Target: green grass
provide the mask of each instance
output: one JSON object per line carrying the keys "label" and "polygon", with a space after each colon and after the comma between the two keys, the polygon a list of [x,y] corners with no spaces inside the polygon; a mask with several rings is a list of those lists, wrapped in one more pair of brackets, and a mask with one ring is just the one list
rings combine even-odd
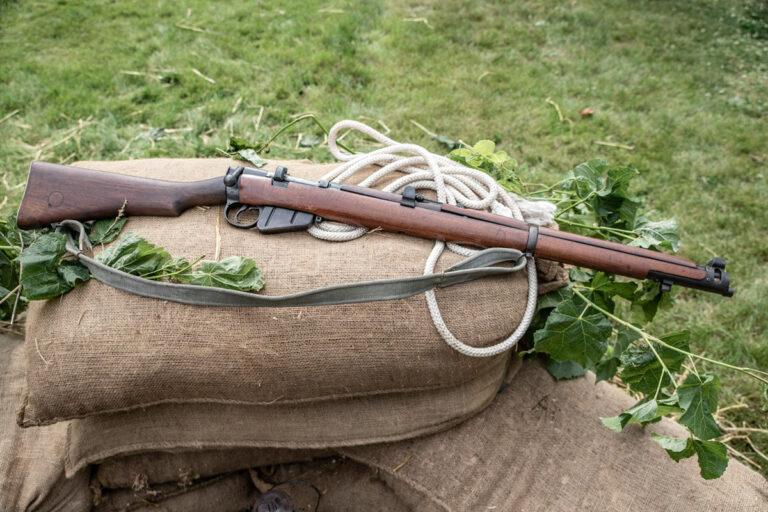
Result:
{"label": "green grass", "polygon": [[[467,141],[489,138],[519,160],[526,180],[551,183],[578,162],[599,156],[640,169],[639,192],[661,217],[676,216],[683,234],[682,254],[702,263],[715,255],[726,256],[738,292],[732,300],[687,290],[679,293],[677,306],[656,321],[661,330],[692,329],[694,350],[736,364],[768,369],[768,212],[768,47],[766,29],[762,2],[708,1],[683,9],[678,2],[628,2],[587,0],[580,2],[374,2],[208,2],[189,0],[181,10],[168,1],[23,3],[0,1],[0,117],[18,111],[0,124],[0,157],[7,200],[2,211],[11,212],[20,199],[27,166],[33,158],[66,162],[89,159],[214,156],[231,134],[261,140],[296,114],[313,112],[329,124],[348,117],[390,127],[394,138],[445,151],[408,120],[415,119],[436,133]],[[765,397],[757,384],[733,373],[718,371],[723,381],[723,404],[749,404],[724,414],[730,421],[766,428]],[[317,132],[307,124],[274,144],[271,156],[330,160],[325,147],[295,150],[296,134]],[[768,464],[743,443],[734,445],[767,468]],[[557,103],[571,123],[560,121],[548,98]],[[633,146],[633,150],[597,145],[598,140]],[[592,106],[595,117],[581,119],[578,110]],[[768,452],[768,437],[755,435],[759,447]],[[213,84],[194,73],[193,69],[214,80]]]}

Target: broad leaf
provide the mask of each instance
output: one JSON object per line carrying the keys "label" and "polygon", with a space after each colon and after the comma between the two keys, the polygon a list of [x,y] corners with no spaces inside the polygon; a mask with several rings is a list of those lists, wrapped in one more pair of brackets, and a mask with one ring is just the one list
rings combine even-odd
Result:
{"label": "broad leaf", "polygon": [[232,153],[247,149],[252,149],[260,152],[264,145],[263,141],[257,141],[257,143],[253,144],[243,138],[237,137],[230,137],[229,143],[229,147],[227,148],[227,152]]}
{"label": "broad leaf", "polygon": [[59,262],[65,251],[66,238],[63,234],[52,232],[43,235],[36,239],[34,243],[25,249],[17,258],[21,264],[22,270],[19,283],[23,286],[25,296],[30,300],[42,300],[56,297],[71,289],[73,285],[68,284],[69,281],[75,282],[68,273],[63,277],[57,269]]}
{"label": "broad leaf", "polygon": [[262,273],[253,259],[236,256],[232,256],[219,261],[212,261],[204,260],[199,268],[194,269],[185,280],[191,284],[216,287],[244,291],[259,291],[265,284]]}
{"label": "broad leaf", "polygon": [[675,412],[681,412],[678,407],[663,404],[657,400],[645,398],[617,416],[609,418],[601,418],[605,426],[619,432],[630,422],[639,423],[643,425],[659,421],[662,417]]}
{"label": "broad leaf", "polygon": [[693,456],[695,452],[692,438],[681,439],[664,436],[653,433],[650,436],[665,449],[670,457],[677,462],[683,459]]}
{"label": "broad leaf", "polygon": [[570,379],[582,376],[588,371],[586,370],[575,362],[569,361],[560,362],[550,359],[548,362],[546,367],[549,373],[558,380]]}
{"label": "broad leaf", "polygon": [[603,159],[594,159],[578,165],[566,174],[562,187],[565,190],[574,190],[579,198],[584,198],[591,194],[595,194],[602,189],[604,184],[603,175],[608,165],[607,161]]}
{"label": "broad leaf", "polygon": [[560,304],[552,311],[547,319],[545,326],[534,334],[535,348],[537,352],[545,352],[558,361],[573,361],[585,368],[591,368],[600,360],[607,348],[607,341],[612,331],[612,326],[606,317],[600,312],[590,312],[587,304],[574,298]]}
{"label": "broad leaf", "polygon": [[[622,356],[623,368],[619,375],[623,381],[634,390],[648,395],[653,395],[661,382],[662,389],[671,382],[669,375],[664,372],[661,364],[647,343],[631,345]],[[686,356],[677,351],[654,342],[654,349],[670,371],[675,372],[679,369]],[[689,351],[688,342],[691,333],[683,331],[661,336],[661,340],[672,346],[685,351]]]}
{"label": "broad leaf", "polygon": [[105,219],[94,222],[89,233],[89,239],[92,245],[107,244],[115,240],[127,221],[127,218],[122,217],[115,219]]}
{"label": "broad leaf", "polygon": [[635,224],[634,229],[640,236],[628,245],[644,248],[661,249],[669,249],[676,252],[679,249],[680,241],[678,225],[674,219],[668,219],[656,222],[650,221],[643,217],[639,217]]}
{"label": "broad leaf", "polygon": [[572,299],[573,295],[569,287],[563,287],[545,294],[539,297],[537,303],[537,308],[539,311],[550,308],[554,308],[565,301]]}
{"label": "broad leaf", "polygon": [[620,360],[614,356],[609,358],[605,359],[598,364],[595,370],[596,378],[596,383],[603,381],[606,381],[612,378],[616,375],[618,368],[620,364]]}
{"label": "broad leaf", "polygon": [[690,457],[696,454],[698,459],[698,463],[700,468],[700,475],[705,479],[712,479],[719,478],[725,471],[728,464],[727,449],[725,444],[715,441],[703,441],[691,438],[681,439],[668,437],[655,434],[651,434],[651,437],[663,447],[672,459],[678,462],[683,459]]}
{"label": "broad leaf", "polygon": [[490,140],[479,140],[473,147],[474,150],[484,156],[490,156],[494,154],[495,148],[495,143]]}
{"label": "broad leaf", "polygon": [[453,150],[457,149],[462,147],[462,143],[458,141],[452,139],[446,136],[439,135],[436,135],[429,137],[433,140],[448,147],[448,149]]}
{"label": "broad leaf", "polygon": [[638,332],[625,326],[621,326],[618,331],[614,345],[608,350],[607,357],[602,360],[597,366],[595,371],[596,375],[596,382],[607,380],[616,375],[618,369],[621,364],[621,356],[632,342],[642,337]]}
{"label": "broad leaf", "polygon": [[695,374],[689,374],[683,383],[677,390],[680,407],[684,410],[684,414],[679,418],[680,423],[689,428],[694,435],[703,440],[707,440],[719,436],[721,432],[712,414],[716,410],[717,400],[720,384],[718,377],[713,374],[705,374],[703,380]]}
{"label": "broad leaf", "polygon": [[631,313],[633,323],[642,324],[652,321],[659,309],[668,309],[673,303],[670,292],[662,292],[658,282],[650,281],[645,281],[636,291],[632,300]]}
{"label": "broad leaf", "polygon": [[591,284],[593,291],[601,293],[608,298],[618,296],[628,300],[632,300],[638,284],[630,282],[616,282],[612,276],[609,276],[603,272],[597,272],[594,277]]}
{"label": "broad leaf", "polygon": [[726,445],[721,442],[713,441],[707,441],[693,440],[693,447],[698,456],[698,461],[700,469],[700,475],[705,479],[713,479],[721,477],[726,470],[728,463],[727,450]]}
{"label": "broad leaf", "polygon": [[62,260],[57,268],[57,272],[66,285],[70,288],[87,281],[91,278],[88,268],[76,260]]}
{"label": "broad leaf", "polygon": [[256,167],[259,168],[269,163],[265,160],[253,149],[248,148],[248,149],[239,150],[236,153],[237,158],[247,161]]}
{"label": "broad leaf", "polygon": [[154,274],[171,262],[172,258],[166,250],[151,243],[140,237],[135,233],[126,233],[121,235],[117,242],[110,246],[100,253],[96,255],[95,259],[106,265],[128,273],[144,277]]}
{"label": "broad leaf", "polygon": [[639,175],[639,171],[631,167],[617,166],[607,170],[604,190],[598,194],[604,196],[610,194],[621,198],[632,199],[629,195],[628,186],[630,181]]}

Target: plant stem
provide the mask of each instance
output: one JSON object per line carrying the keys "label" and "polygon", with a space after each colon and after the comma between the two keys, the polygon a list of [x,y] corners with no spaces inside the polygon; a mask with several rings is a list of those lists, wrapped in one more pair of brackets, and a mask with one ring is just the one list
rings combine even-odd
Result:
{"label": "plant stem", "polygon": [[572,204],[566,208],[560,211],[556,217],[556,219],[558,219],[566,212],[585,202],[591,198],[595,193],[594,192],[590,192],[587,196]]}
{"label": "plant stem", "polygon": [[17,285],[14,289],[9,292],[1,299],[0,300],[0,304],[4,303],[4,302],[20,289],[20,285]]}
{"label": "plant stem", "polygon": [[653,341],[669,349],[700,360],[708,362],[712,364],[740,372],[768,385],[768,379],[757,374],[768,376],[768,372],[764,372],[756,369],[744,367],[738,367],[721,361],[715,360],[696,354],[684,350],[667,343],[660,339],[647,333],[643,330],[630,323],[616,316],[604,309],[596,305],[588,299],[574,287],[573,292],[590,304],[594,308],[615,321],[638,333],[648,341]]}
{"label": "plant stem", "polygon": [[576,222],[561,218],[557,218],[557,222],[592,230],[609,232],[628,239],[634,240],[638,237],[632,236],[635,232],[628,230],[624,230],[617,228],[613,228],[605,226],[593,226],[586,224]]}
{"label": "plant stem", "polygon": [[[295,119],[284,125],[275,132],[272,135],[262,146],[262,150],[268,148],[271,142],[273,142],[275,139],[289,128],[298,123],[306,119],[312,119],[317,126],[323,131],[326,136],[330,133],[315,116],[314,114],[306,114]],[[337,145],[350,153],[355,153],[354,151],[342,143],[337,141]]]}

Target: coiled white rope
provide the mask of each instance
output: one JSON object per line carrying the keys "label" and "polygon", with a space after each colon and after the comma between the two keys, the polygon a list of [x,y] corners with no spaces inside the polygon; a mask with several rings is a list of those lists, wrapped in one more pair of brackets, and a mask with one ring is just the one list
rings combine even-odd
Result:
{"label": "coiled white rope", "polygon": [[[506,191],[489,175],[481,171],[463,166],[452,160],[432,153],[418,145],[398,143],[372,128],[358,121],[346,120],[335,124],[329,132],[328,143],[331,154],[343,163],[322,178],[328,181],[342,182],[364,168],[373,165],[381,167],[361,182],[361,186],[371,187],[391,173],[398,172],[405,174],[382,189],[396,194],[409,184],[418,190],[432,190],[437,194],[437,201],[473,209],[486,210],[537,225],[547,225],[554,221],[555,205],[544,201],[529,201]],[[533,258],[529,258],[527,269],[529,286],[526,309],[519,325],[507,338],[494,345],[480,348],[467,345],[454,336],[443,319],[433,290],[426,292],[426,299],[433,322],[441,337],[453,348],[463,354],[474,357],[487,357],[501,353],[513,347],[526,332],[535,313],[537,296],[537,276]],[[349,241],[363,236],[368,229],[329,222],[321,222],[311,226],[308,233],[318,238],[331,241]],[[359,131],[386,146],[368,153],[343,153],[337,145],[339,132],[346,129]],[[436,241],[425,265],[424,274],[433,274],[437,261],[445,248],[468,257],[478,251],[456,244]]]}

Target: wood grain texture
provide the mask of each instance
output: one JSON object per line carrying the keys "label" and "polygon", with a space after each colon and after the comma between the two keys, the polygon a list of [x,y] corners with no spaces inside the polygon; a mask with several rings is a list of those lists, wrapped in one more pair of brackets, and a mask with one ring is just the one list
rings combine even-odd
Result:
{"label": "wood grain texture", "polygon": [[[437,206],[433,203],[420,203],[414,208],[406,207],[392,200],[401,197],[395,194],[357,194],[352,187],[319,189],[293,183],[273,187],[269,179],[244,175],[240,181],[240,200],[244,203],[285,207],[313,213],[326,219],[425,238],[468,244],[480,247],[503,247],[524,250],[528,239],[528,225],[523,222],[489,213],[469,210],[448,205]],[[657,252],[550,229],[541,228],[535,255],[548,259],[641,279],[646,278],[651,270],[694,279],[703,279],[707,271],[690,260]]]}
{"label": "wood grain texture", "polygon": [[174,182],[141,178],[42,162],[32,162],[26,189],[17,216],[18,226],[23,229],[37,228],[66,219],[91,220],[115,217],[125,204],[125,215],[177,216],[183,211],[195,205],[206,205],[223,204],[226,198],[223,177],[195,182]]}

